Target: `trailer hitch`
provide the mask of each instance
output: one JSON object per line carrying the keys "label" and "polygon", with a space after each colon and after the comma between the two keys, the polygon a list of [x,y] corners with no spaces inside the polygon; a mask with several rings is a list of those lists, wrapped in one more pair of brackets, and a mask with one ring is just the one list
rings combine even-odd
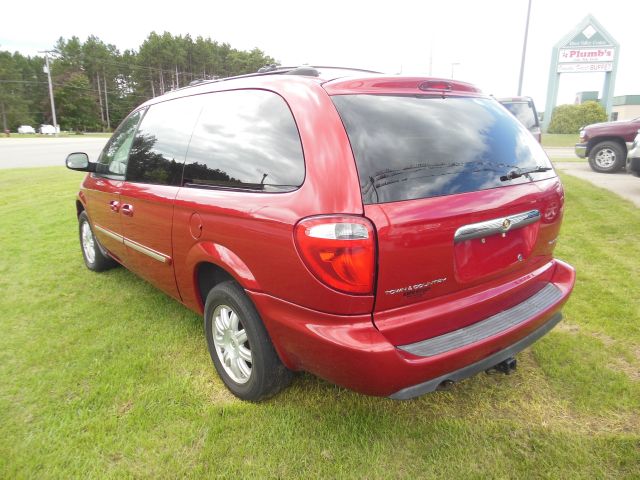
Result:
{"label": "trailer hitch", "polygon": [[509,375],[515,371],[517,367],[517,361],[514,357],[510,357],[488,369],[485,371],[487,374],[502,373],[506,375]]}

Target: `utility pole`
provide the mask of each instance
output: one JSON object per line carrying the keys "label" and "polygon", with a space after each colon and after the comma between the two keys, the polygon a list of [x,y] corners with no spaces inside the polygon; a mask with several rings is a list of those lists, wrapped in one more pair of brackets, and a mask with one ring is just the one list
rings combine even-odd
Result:
{"label": "utility pole", "polygon": [[100,113],[101,115],[102,128],[104,131],[104,127],[105,119],[103,105],[101,88],[101,84],[98,71],[97,73],[96,71],[96,79],[98,88],[99,100]]}
{"label": "utility pole", "polygon": [[3,129],[4,132],[8,132],[7,122],[5,105],[3,101],[0,105],[2,111]]}
{"label": "utility pole", "polygon": [[106,112],[107,130],[110,130],[110,120],[109,113],[108,96],[106,80],[106,76],[104,70],[103,71],[104,90],[105,98],[105,108]]}
{"label": "utility pole", "polygon": [[454,79],[454,67],[460,65],[460,63],[458,62],[452,62],[451,65],[451,79]]}
{"label": "utility pole", "polygon": [[525,31],[523,45],[520,71],[518,87],[517,95],[521,97],[525,63],[526,51],[527,46],[528,34],[530,16],[531,6],[532,0],[528,0],[528,6]]}
{"label": "utility pole", "polygon": [[48,83],[50,99],[52,115],[54,129],[57,136],[58,131],[58,127],[56,115],[54,97],[50,69],[48,54],[52,51],[39,51],[38,53],[45,53],[45,62],[46,66],[45,68],[48,78]]}

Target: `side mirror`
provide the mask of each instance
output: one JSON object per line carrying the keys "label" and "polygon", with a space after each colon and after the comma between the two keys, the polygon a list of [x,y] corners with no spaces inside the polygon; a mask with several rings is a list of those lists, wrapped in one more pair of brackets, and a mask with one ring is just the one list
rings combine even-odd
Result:
{"label": "side mirror", "polygon": [[91,163],[87,154],[82,152],[76,152],[68,155],[66,159],[66,167],[72,170],[80,171],[95,172],[95,163]]}

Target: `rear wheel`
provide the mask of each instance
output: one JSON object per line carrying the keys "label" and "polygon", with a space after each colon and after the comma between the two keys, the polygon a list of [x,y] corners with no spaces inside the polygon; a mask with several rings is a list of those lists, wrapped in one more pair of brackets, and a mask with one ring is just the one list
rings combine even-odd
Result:
{"label": "rear wheel", "polygon": [[82,253],[86,267],[93,271],[100,272],[115,267],[118,263],[110,257],[102,248],[95,237],[86,212],[82,211],[78,217],[79,225],[79,235]]}
{"label": "rear wheel", "polygon": [[204,321],[205,333],[211,358],[218,373],[227,388],[235,395],[244,400],[257,401],[270,397],[287,386],[291,382],[292,374],[281,362],[272,344],[264,326],[255,308],[241,287],[233,281],[227,281],[216,286],[208,293],[205,305]]}
{"label": "rear wheel", "polygon": [[589,163],[591,168],[595,171],[601,173],[612,173],[617,171],[624,167],[625,163],[625,157],[623,149],[618,143],[611,141],[603,141],[591,148],[589,155]]}

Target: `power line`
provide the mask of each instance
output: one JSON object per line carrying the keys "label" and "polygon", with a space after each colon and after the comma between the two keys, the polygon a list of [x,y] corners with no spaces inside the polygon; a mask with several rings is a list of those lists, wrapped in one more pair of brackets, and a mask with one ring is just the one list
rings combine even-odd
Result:
{"label": "power line", "polygon": [[[66,84],[60,83],[52,83],[53,86],[75,89],[80,90],[89,91],[96,94],[99,92],[95,89],[91,88],[74,86]],[[0,80],[0,83],[32,84],[47,84],[47,81],[31,81],[9,80]],[[145,95],[130,93],[126,93],[125,96],[130,97],[135,97],[147,99],[151,97]],[[107,93],[118,96],[123,94],[119,91],[108,91]]]}
{"label": "power line", "polygon": [[[157,71],[174,75],[175,71],[172,69],[166,69],[159,67],[154,67],[134,64],[130,64],[118,62],[109,61],[99,62],[102,64],[117,66],[121,66],[131,68],[136,68]],[[180,75],[193,75],[193,72],[188,72],[182,71],[177,73]]]}
{"label": "power line", "polygon": [[[151,71],[156,72],[160,72],[172,75],[175,75],[176,71],[173,69],[169,69],[158,67],[122,62],[118,62],[111,60],[107,61],[100,61],[99,64],[102,65],[109,65],[129,68],[136,69],[142,69]],[[187,75],[192,76],[199,74],[199,72],[185,71],[179,71],[178,74],[185,76]],[[59,53],[60,57],[57,59],[64,63],[65,61],[73,63],[73,60]],[[81,62],[87,62],[86,56],[82,55],[82,59]],[[215,61],[212,57],[212,62],[203,62],[210,65]]]}
{"label": "power line", "polygon": [[[137,64],[132,64],[124,62],[117,62],[110,60],[112,61],[99,61],[99,65],[108,65],[124,67],[131,68],[135,68],[161,72],[173,75],[176,73],[174,69],[168,69],[160,67],[155,67]],[[66,62],[75,63],[72,59],[64,56],[63,54],[58,54],[61,56],[57,59],[63,62],[68,61]],[[177,74],[184,75],[194,75],[194,72],[181,71]],[[80,62],[87,62],[86,56],[82,55]]]}

